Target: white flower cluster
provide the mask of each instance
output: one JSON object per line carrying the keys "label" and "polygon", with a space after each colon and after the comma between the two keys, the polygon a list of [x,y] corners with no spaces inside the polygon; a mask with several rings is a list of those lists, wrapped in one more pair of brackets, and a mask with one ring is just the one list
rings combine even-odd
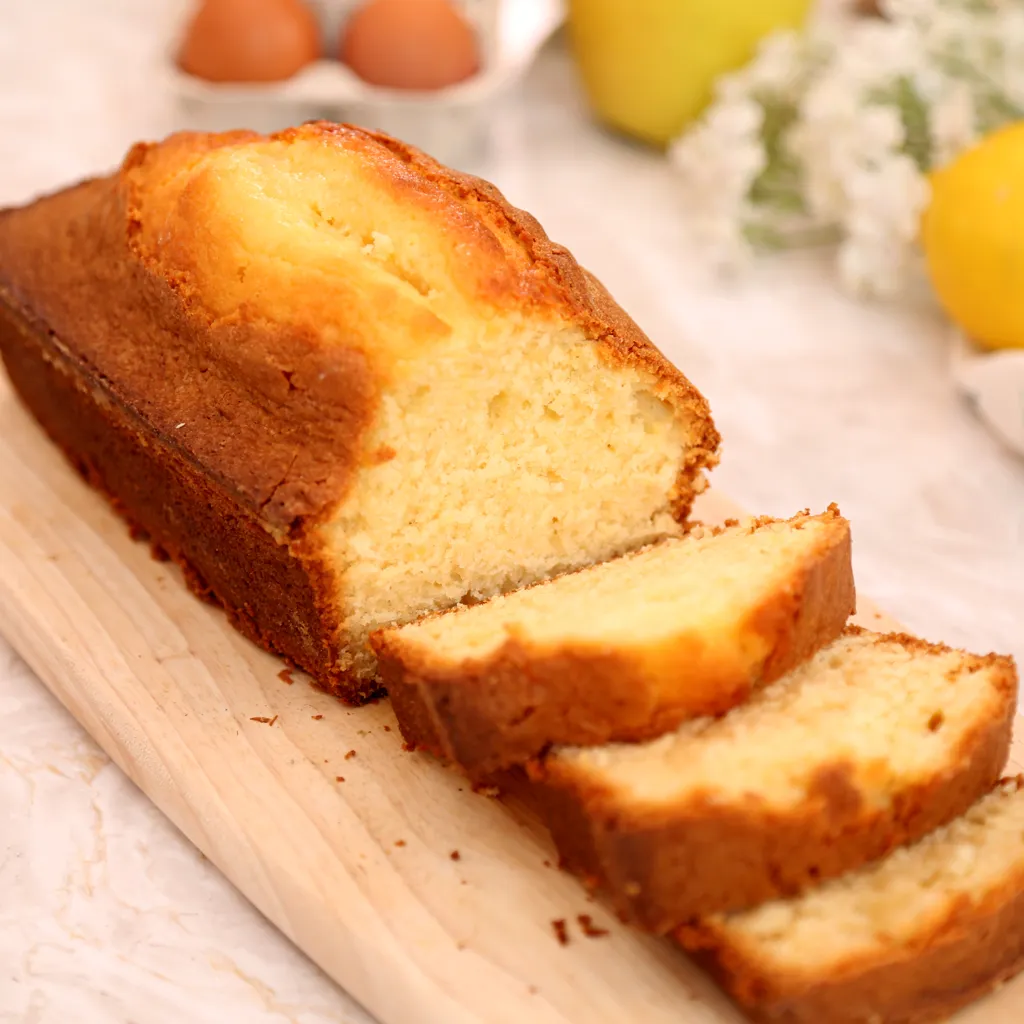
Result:
{"label": "white flower cluster", "polygon": [[745,262],[761,247],[787,247],[837,237],[839,274],[845,286],[859,294],[889,295],[900,290],[915,259],[918,225],[929,198],[927,171],[948,161],[993,128],[1024,116],[1024,0],[882,0],[883,18],[848,18],[817,24],[803,34],[783,33],[766,38],[752,64],[717,81],[715,99],[703,118],[671,146],[670,156],[680,173],[694,233],[718,265],[731,268]]}

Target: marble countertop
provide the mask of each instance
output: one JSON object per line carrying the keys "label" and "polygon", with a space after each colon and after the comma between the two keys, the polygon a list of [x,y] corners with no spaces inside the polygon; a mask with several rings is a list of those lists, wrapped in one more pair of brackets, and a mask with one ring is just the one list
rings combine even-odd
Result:
{"label": "marble countertop", "polygon": [[[1024,654],[1024,462],[1000,447],[956,394],[948,373],[947,330],[925,300],[893,306],[862,306],[839,294],[825,260],[803,256],[764,262],[749,278],[728,285],[713,279],[687,245],[672,173],[658,156],[606,135],[589,123],[565,56],[557,47],[545,52],[520,91],[494,120],[491,153],[477,166],[597,273],[654,339],[708,395],[726,445],[714,483],[753,511],[780,515],[837,501],[853,523],[858,586],[919,634],[972,648]],[[111,764],[0,638],[0,1020],[49,1024],[225,1022],[265,1024],[369,1021],[369,1017],[260,917]],[[0,36],[0,205],[113,166],[132,140],[163,134],[175,124],[175,106],[153,72],[181,4],[151,0],[11,0]]]}

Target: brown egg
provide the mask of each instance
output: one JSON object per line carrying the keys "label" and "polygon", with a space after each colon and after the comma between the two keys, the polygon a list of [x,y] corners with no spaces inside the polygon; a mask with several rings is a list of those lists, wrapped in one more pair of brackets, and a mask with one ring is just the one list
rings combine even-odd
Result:
{"label": "brown egg", "polygon": [[318,25],[313,14],[301,0],[203,0],[189,27],[178,58],[179,66],[189,74],[214,82],[267,82],[287,79],[320,55],[320,43]]}
{"label": "brown egg", "polygon": [[339,45],[340,58],[360,77],[371,84],[399,89],[424,90],[443,88],[471,77],[479,68],[479,49],[475,31],[458,9],[448,0],[370,0],[349,19],[343,29]]}

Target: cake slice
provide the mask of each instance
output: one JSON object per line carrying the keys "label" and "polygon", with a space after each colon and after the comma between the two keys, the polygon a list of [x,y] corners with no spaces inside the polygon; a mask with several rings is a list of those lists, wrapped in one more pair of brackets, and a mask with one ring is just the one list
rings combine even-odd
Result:
{"label": "cake slice", "polygon": [[452,759],[475,777],[524,761],[553,743],[598,744],[612,739],[637,740],[660,735],[688,718],[723,713],[757,688],[783,674],[840,633],[855,604],[848,525],[834,505],[820,516],[803,513],[788,520],[762,519],[666,541],[636,553],[537,586],[373,636],[383,675],[406,741]]}
{"label": "cake slice", "polygon": [[942,1020],[1024,968],[1024,778],[1006,780],[952,823],[872,864],[791,899],[776,901],[739,913],[712,916],[677,932],[677,939],[707,967],[746,1012],[759,1021],[790,1024],[916,1024]]}
{"label": "cake slice", "polygon": [[606,888],[622,914],[660,933],[700,915],[752,906],[802,889],[861,865],[927,833],[960,814],[993,785],[1005,765],[1011,736],[1018,678],[1011,658],[979,657],[901,635],[884,635],[853,629],[811,659],[722,718],[697,720],[650,743],[583,748],[557,748],[530,770],[536,785],[534,798],[554,836],[565,865]]}
{"label": "cake slice", "polygon": [[134,148],[117,172],[0,213],[0,351],[22,400],[76,465],[155,546],[181,564],[193,589],[224,606],[234,624],[266,648],[280,652],[346,700],[361,700],[380,692],[369,633],[469,599],[483,599],[678,534],[719,442],[704,399],[587,272],[489,184],[452,171],[392,138],[350,126],[318,123],[272,135],[187,133]]}

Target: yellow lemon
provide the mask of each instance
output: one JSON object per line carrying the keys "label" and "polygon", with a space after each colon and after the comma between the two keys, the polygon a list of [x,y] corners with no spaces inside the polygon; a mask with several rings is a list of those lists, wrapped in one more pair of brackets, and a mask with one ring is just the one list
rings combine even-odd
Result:
{"label": "yellow lemon", "polygon": [[712,98],[714,80],[724,72],[740,67],[753,56],[760,39],[775,29],[796,28],[805,22],[812,0],[570,0],[568,5],[570,33],[581,76],[594,109],[610,125],[655,144],[667,144]]}
{"label": "yellow lemon", "polygon": [[989,348],[1024,347],[1024,122],[1015,123],[986,137],[980,143],[931,176],[932,199],[922,221],[921,239],[933,288],[945,312],[971,339]]}

